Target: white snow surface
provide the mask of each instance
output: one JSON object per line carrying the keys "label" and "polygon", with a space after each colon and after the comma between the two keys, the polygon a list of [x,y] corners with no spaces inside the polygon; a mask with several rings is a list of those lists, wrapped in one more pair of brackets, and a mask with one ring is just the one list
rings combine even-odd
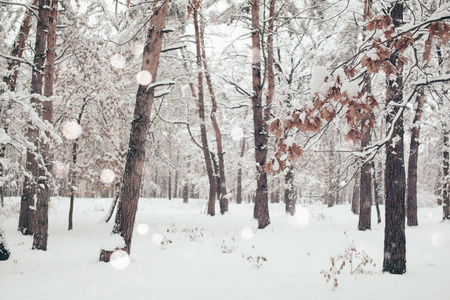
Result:
{"label": "white snow surface", "polygon": [[[75,199],[74,230],[67,231],[68,198],[52,198],[50,211],[48,251],[31,250],[32,236],[24,236],[17,231],[18,213],[20,198],[6,198],[4,227],[11,254],[10,260],[0,262],[0,300],[39,299],[51,300],[56,299],[184,299],[188,300],[231,299],[377,299],[445,299],[450,293],[448,279],[450,244],[450,223],[441,223],[442,207],[419,208],[419,227],[406,228],[407,244],[407,273],[403,275],[382,274],[384,223],[376,224],[375,208],[372,209],[372,230],[363,232],[357,230],[358,216],[351,213],[349,204],[328,208],[322,204],[297,205],[297,214],[293,217],[285,215],[284,204],[269,204],[272,224],[263,230],[257,230],[257,222],[252,219],[253,204],[231,204],[227,215],[205,216],[206,200],[189,199],[189,204],[183,204],[181,199],[141,199],[136,219],[136,226],[145,223],[149,229],[144,235],[135,230],[132,244],[131,263],[123,269],[115,269],[111,264],[98,261],[102,240],[109,236],[113,225],[102,222],[112,199]],[[350,274],[349,263],[338,277],[339,286],[334,290],[319,272],[331,269],[330,257],[344,253],[350,247],[355,247],[357,251],[363,251],[377,263],[372,269],[374,274]],[[156,234],[162,236],[156,244],[152,239]],[[258,256],[267,260],[256,264]]]}

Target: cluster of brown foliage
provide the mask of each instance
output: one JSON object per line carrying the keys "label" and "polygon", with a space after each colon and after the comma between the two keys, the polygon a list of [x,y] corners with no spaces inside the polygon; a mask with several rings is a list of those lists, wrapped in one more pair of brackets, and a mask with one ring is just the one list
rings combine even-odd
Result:
{"label": "cluster of brown foliage", "polygon": [[[282,171],[286,165],[286,160],[293,160],[303,154],[303,147],[291,142],[286,145],[286,139],[290,131],[295,129],[301,132],[320,132],[323,121],[330,122],[335,118],[339,105],[345,112],[345,118],[350,129],[345,136],[346,141],[352,146],[358,141],[362,139],[363,133],[374,126],[376,121],[373,109],[379,104],[372,95],[359,92],[355,95],[349,96],[346,90],[342,87],[343,82],[355,80],[356,71],[355,66],[343,66],[343,74],[333,78],[327,77],[323,80],[329,83],[330,87],[325,97],[321,97],[316,93],[313,100],[313,106],[305,106],[294,110],[288,118],[274,120],[269,127],[270,132],[279,138],[275,157],[268,161],[266,168],[266,172]],[[359,64],[366,68],[368,74],[375,74],[381,71],[387,76],[399,73],[408,60],[402,53],[415,42],[412,32],[397,33],[391,17],[386,15],[376,17],[366,24],[367,31],[381,30],[387,40],[382,41],[379,37],[373,39],[370,54],[366,51]],[[435,22],[428,26],[429,36],[425,46],[424,60],[428,61],[432,42],[434,37],[439,37],[441,44],[447,42],[450,38],[450,26],[442,22]],[[365,124],[360,124],[366,116]]]}

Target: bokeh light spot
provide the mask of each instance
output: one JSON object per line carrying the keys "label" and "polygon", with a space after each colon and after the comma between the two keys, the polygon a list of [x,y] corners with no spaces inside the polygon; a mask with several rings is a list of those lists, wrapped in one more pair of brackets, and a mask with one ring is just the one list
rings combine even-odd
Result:
{"label": "bokeh light spot", "polygon": [[242,238],[247,239],[245,240],[249,240],[253,237],[254,233],[252,228],[250,227],[246,227],[242,229],[241,234]]}
{"label": "bokeh light spot", "polygon": [[82,128],[78,123],[77,121],[73,120],[69,121],[68,121],[63,124],[61,130],[62,134],[66,139],[71,140],[75,140],[79,138],[81,136],[82,132]]}
{"label": "bokeh light spot", "polygon": [[309,225],[310,219],[310,215],[309,211],[305,208],[301,206],[300,206],[296,208],[296,212],[294,216],[290,219],[291,225],[295,228],[299,229],[303,229],[305,228]]}
{"label": "bokeh light spot", "polygon": [[100,174],[100,179],[103,183],[107,184],[111,184],[114,180],[115,178],[115,174],[113,170],[109,169],[103,169]]}
{"label": "bokeh light spot", "polygon": [[116,53],[110,57],[110,63],[113,68],[118,69],[122,69],[124,68],[126,64],[126,60],[124,56],[118,53]]}
{"label": "bokeh light spot", "polygon": [[245,130],[241,127],[237,125],[234,125],[231,129],[230,134],[231,138],[235,141],[237,141],[243,139],[245,136]]}
{"label": "bokeh light spot", "polygon": [[117,250],[113,252],[110,259],[111,265],[114,269],[118,270],[122,270],[128,267],[130,263],[130,259],[128,254],[126,251],[122,250]]}
{"label": "bokeh light spot", "polygon": [[149,230],[149,226],[145,223],[143,223],[145,222],[138,224],[137,228],[137,232],[142,235],[143,235],[147,234]]}
{"label": "bokeh light spot", "polygon": [[144,70],[142,71],[141,71],[136,75],[136,79],[139,84],[142,85],[149,85],[152,81],[152,76],[150,72]]}

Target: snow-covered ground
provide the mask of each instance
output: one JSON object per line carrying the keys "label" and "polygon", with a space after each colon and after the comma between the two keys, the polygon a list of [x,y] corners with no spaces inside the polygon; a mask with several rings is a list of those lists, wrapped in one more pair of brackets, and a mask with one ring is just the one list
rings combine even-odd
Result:
{"label": "snow-covered ground", "polygon": [[[141,199],[132,246],[131,263],[127,266],[126,257],[109,264],[98,261],[102,241],[109,236],[112,226],[102,221],[112,199],[76,199],[74,216],[74,230],[67,232],[68,198],[53,198],[50,219],[48,251],[31,250],[32,237],[21,235],[17,230],[19,198],[6,198],[8,217],[3,221],[12,255],[8,261],[0,262],[0,300],[25,299],[109,299],[196,299],[284,299],[448,299],[450,292],[449,276],[450,264],[450,224],[441,222],[441,207],[419,209],[419,227],[407,229],[407,274],[401,276],[382,273],[384,223],[372,222],[372,231],[360,232],[356,230],[358,217],[352,214],[348,205],[341,205],[331,208],[317,204],[302,207],[298,205],[296,217],[285,216],[283,204],[270,204],[270,211],[272,224],[264,230],[256,230],[256,221],[252,219],[253,204],[230,204],[229,214],[211,217],[205,216],[206,202],[202,200],[190,200],[189,204],[183,204],[180,199]],[[330,257],[339,256],[353,246],[357,249],[351,253],[354,258],[364,252],[374,263],[363,266],[364,274],[352,273],[349,260],[337,278],[339,286],[333,290],[332,281],[327,284],[321,271],[329,272],[331,265]],[[352,263],[355,269],[359,260],[355,258]],[[340,266],[342,261],[337,258],[336,265]],[[373,208],[373,221],[377,217]]]}

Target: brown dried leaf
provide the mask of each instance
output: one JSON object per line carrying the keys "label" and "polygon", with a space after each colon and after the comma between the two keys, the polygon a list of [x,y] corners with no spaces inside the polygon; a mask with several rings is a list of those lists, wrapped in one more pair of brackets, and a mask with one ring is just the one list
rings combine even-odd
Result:
{"label": "brown dried leaf", "polygon": [[356,74],[356,69],[352,67],[344,66],[344,72],[348,78],[353,78]]}
{"label": "brown dried leaf", "polygon": [[344,138],[347,142],[348,143],[350,148],[354,148],[353,147],[356,143],[362,139],[363,134],[357,129],[353,128],[344,136]]}
{"label": "brown dried leaf", "polygon": [[281,138],[284,134],[284,130],[282,121],[280,119],[276,119],[276,120],[272,122],[269,126],[269,131],[275,135],[276,137]]}
{"label": "brown dried leaf", "polygon": [[394,44],[395,49],[397,49],[401,52],[402,52],[409,47],[408,46],[412,44],[414,41],[413,36],[412,38],[412,33],[407,33],[406,35],[397,40]]}
{"label": "brown dried leaf", "polygon": [[303,154],[303,150],[302,147],[294,143],[293,143],[291,147],[289,147],[288,152],[288,157],[290,161],[294,161],[295,159],[299,157]]}

